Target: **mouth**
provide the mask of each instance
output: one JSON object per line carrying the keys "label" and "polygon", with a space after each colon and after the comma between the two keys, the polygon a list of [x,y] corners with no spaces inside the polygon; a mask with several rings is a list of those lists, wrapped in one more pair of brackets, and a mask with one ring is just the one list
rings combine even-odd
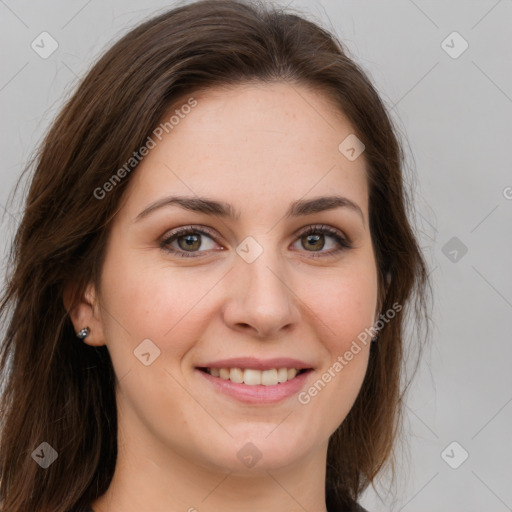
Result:
{"label": "mouth", "polygon": [[274,386],[286,383],[294,379],[299,376],[312,370],[311,368],[287,368],[285,367],[262,370],[250,368],[220,368],[198,367],[197,369],[215,378],[230,381],[237,384],[244,384],[248,386]]}
{"label": "mouth", "polygon": [[267,368],[262,370],[253,368],[227,367],[196,367],[197,374],[203,377],[203,381],[216,396],[225,396],[240,403],[263,406],[277,403],[293,396],[305,387],[313,368]]}

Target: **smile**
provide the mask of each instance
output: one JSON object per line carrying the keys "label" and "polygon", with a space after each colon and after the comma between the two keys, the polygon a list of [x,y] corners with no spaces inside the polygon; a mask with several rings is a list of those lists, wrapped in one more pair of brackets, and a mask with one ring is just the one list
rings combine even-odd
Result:
{"label": "smile", "polygon": [[204,371],[215,377],[237,383],[241,383],[252,386],[257,385],[272,386],[289,381],[296,377],[297,375],[306,371],[306,369],[286,368],[278,368],[265,370],[233,368],[199,368]]}
{"label": "smile", "polygon": [[254,404],[258,403],[265,404],[277,402],[295,394],[300,391],[312,369],[276,368],[261,370],[249,368],[203,368],[195,368],[214,388],[216,392],[220,392],[243,402]]}

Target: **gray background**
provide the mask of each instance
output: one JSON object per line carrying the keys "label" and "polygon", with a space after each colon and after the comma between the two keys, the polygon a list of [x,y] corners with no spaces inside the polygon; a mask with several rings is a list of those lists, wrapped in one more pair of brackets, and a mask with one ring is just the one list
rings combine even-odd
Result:
{"label": "gray background", "polygon": [[[375,1],[293,1],[290,6],[302,10],[340,36],[356,60],[368,71],[404,135],[409,159],[417,175],[415,207],[417,227],[434,283],[435,300],[431,346],[408,396],[404,442],[394,499],[385,478],[377,486],[381,499],[370,489],[361,501],[373,512],[393,510],[406,512],[459,511],[512,511],[512,388],[511,384],[512,326],[512,175],[510,168],[512,109],[512,1],[435,1],[417,0]],[[3,252],[19,218],[19,205],[7,203],[8,195],[27,160],[62,103],[102,50],[141,20],[173,4],[155,0],[142,3],[131,0],[48,1],[0,0],[0,29],[1,47],[0,106],[2,115],[0,208],[3,212],[1,232]],[[60,46],[51,56],[43,60],[30,46],[42,31],[48,31]],[[457,30],[470,47],[455,59],[444,50],[459,53],[464,41],[448,35]],[[461,465],[465,452],[470,455]]]}

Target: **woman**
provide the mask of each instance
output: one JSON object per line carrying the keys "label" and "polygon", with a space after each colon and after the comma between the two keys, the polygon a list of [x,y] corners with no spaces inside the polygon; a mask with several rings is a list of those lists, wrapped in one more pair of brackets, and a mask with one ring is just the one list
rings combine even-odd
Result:
{"label": "woman", "polygon": [[138,26],[114,45],[93,67],[55,121],[41,147],[21,223],[12,250],[12,266],[0,310],[7,327],[2,346],[3,395],[0,452],[2,512],[92,510],[96,512],[254,510],[362,511],[357,501],[362,492],[389,463],[401,416],[404,313],[414,301],[417,322],[426,317],[427,269],[409,221],[402,172],[402,153],[393,126],[373,85],[331,34],[299,16],[234,0],[206,0],[175,8]]}

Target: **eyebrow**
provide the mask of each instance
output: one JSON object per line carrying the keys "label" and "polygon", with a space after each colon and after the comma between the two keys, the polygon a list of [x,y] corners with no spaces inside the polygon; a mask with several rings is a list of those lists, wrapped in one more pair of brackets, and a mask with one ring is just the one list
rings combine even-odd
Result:
{"label": "eyebrow", "polygon": [[[138,214],[134,221],[136,222],[146,217],[153,212],[164,207],[175,205],[187,210],[236,220],[240,218],[240,213],[235,210],[231,204],[203,197],[174,196],[170,196],[159,200],[151,204]],[[286,218],[302,216],[343,207],[358,213],[364,223],[365,222],[364,215],[360,207],[354,202],[348,198],[336,195],[332,195],[305,200],[298,200],[293,202],[290,206],[285,215]]]}

